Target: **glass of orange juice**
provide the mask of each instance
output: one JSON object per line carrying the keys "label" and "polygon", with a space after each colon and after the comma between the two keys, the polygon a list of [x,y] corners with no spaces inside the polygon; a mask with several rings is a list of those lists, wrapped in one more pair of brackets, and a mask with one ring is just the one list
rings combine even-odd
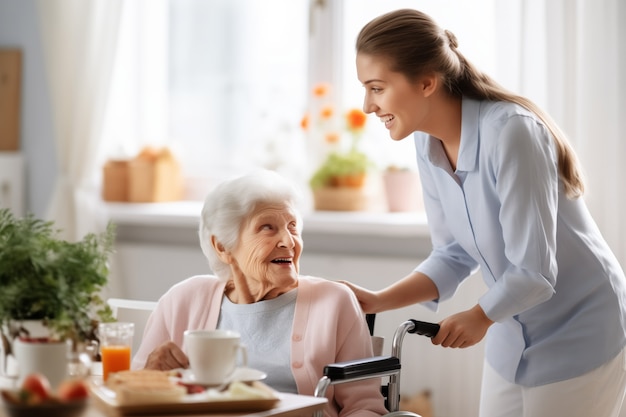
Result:
{"label": "glass of orange juice", "polygon": [[130,369],[131,357],[131,349],[134,331],[134,324],[129,322],[110,322],[108,323],[100,323],[98,329],[98,333],[100,341],[100,351],[102,360],[103,378],[105,382],[111,373]]}

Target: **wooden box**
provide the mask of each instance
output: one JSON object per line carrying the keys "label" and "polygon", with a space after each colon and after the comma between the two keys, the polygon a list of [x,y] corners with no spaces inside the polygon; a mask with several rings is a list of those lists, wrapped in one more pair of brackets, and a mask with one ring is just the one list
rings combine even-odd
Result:
{"label": "wooden box", "polygon": [[129,202],[129,160],[108,160],[103,167],[103,176],[102,197],[104,201],[117,202]]}
{"label": "wooden box", "polygon": [[128,173],[129,177],[129,185],[128,194],[130,202],[155,202],[176,201],[182,199],[183,190],[182,173],[178,162],[167,150],[157,154],[146,155],[145,153],[130,161]]}
{"label": "wooden box", "polygon": [[19,150],[20,120],[21,76],[21,51],[17,49],[0,49],[0,151],[15,151]]}

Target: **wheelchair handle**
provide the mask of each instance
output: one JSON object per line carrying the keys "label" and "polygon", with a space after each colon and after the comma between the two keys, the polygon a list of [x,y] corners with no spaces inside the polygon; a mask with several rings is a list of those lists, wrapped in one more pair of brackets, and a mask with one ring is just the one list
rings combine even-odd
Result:
{"label": "wheelchair handle", "polygon": [[436,323],[425,322],[412,319],[408,320],[413,323],[413,328],[406,329],[408,333],[423,335],[430,338],[434,337],[438,332],[440,328],[440,325]]}

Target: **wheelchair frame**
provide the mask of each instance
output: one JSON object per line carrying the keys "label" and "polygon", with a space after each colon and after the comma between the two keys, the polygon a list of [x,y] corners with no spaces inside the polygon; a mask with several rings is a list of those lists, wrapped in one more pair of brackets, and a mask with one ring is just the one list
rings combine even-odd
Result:
{"label": "wheelchair frame", "polygon": [[[389,377],[388,384],[382,386],[383,394],[386,398],[385,406],[389,412],[388,416],[393,415],[417,416],[417,414],[398,411],[400,396],[401,350],[404,338],[407,333],[422,335],[431,338],[435,336],[440,328],[438,324],[409,319],[401,324],[396,330],[392,339],[391,356],[377,356],[370,358],[341,362],[324,366],[324,376],[319,380],[313,395],[319,397],[324,397],[329,386],[339,384],[380,377]],[[373,318],[368,317],[368,323],[373,330]],[[322,411],[315,413],[315,417],[321,417]]]}

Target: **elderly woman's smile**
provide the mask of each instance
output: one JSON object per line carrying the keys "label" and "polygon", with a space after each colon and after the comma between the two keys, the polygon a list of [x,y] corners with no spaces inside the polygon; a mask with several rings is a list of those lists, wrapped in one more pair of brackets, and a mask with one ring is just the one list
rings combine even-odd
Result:
{"label": "elderly woman's smile", "polygon": [[271,262],[278,263],[291,263],[291,259],[283,258],[279,258],[281,259],[276,259]]}
{"label": "elderly woman's smile", "polygon": [[231,266],[231,278],[234,288],[226,294],[235,302],[251,302],[275,297],[297,287],[299,268],[299,260],[302,250],[301,225],[295,210],[290,204],[266,204],[256,207],[247,218],[240,231],[238,243],[233,250],[229,252],[228,262]]}

